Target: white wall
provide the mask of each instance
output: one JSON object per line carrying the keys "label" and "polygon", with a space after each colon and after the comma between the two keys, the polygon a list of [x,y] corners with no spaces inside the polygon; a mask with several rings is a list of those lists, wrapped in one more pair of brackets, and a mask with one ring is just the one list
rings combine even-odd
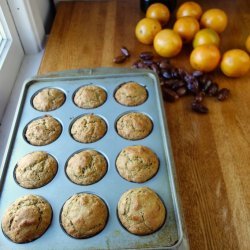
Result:
{"label": "white wall", "polygon": [[[12,41],[5,45],[10,47],[3,62],[3,57],[0,58],[0,122],[4,111],[5,107],[8,102],[9,96],[11,92],[25,52],[25,54],[36,54],[43,49],[46,33],[49,28],[49,23],[51,23],[53,9],[51,5],[52,1],[48,0],[0,0],[0,7],[3,9],[6,22],[5,26],[10,28],[10,34],[6,36]],[[0,8],[0,19],[3,16]]]}
{"label": "white wall", "polygon": [[35,1],[31,1],[35,3],[35,6],[34,7],[38,8],[40,17],[42,22],[45,28],[46,24],[46,21],[48,18],[50,11],[50,7],[49,0],[37,0]]}
{"label": "white wall", "polygon": [[26,54],[30,54],[37,53],[43,49],[46,34],[46,30],[48,33],[48,22],[50,21],[52,14],[52,8],[51,4],[49,0],[23,0],[19,1],[13,0],[8,0],[8,3],[11,10],[22,45]]}
{"label": "white wall", "polygon": [[6,1],[0,1],[0,20],[2,24],[7,38],[7,42],[3,51],[0,58],[0,122],[6,106],[6,105],[16,78],[18,72],[23,59],[24,53],[16,31],[14,23]]}
{"label": "white wall", "polygon": [[[56,6],[60,1],[65,1],[63,2],[68,1],[94,1],[92,0],[53,0]],[[132,0],[130,1],[134,1],[136,0]],[[104,1],[106,0],[102,0]]]}
{"label": "white wall", "polygon": [[[61,0],[54,0],[55,5],[57,5],[57,2],[58,4]],[[62,0],[64,1],[75,1],[73,0]]]}
{"label": "white wall", "polygon": [[45,29],[45,33],[48,34],[50,30],[50,28],[53,22],[53,20],[55,13],[55,9],[53,3],[53,1],[49,0],[38,0],[34,1],[34,0],[32,1],[35,3],[34,8],[37,8],[39,11],[39,15],[41,19],[43,25]]}

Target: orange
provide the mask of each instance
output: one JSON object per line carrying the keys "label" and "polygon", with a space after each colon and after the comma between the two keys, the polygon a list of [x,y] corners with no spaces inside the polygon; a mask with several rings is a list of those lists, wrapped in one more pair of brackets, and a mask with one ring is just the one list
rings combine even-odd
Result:
{"label": "orange", "polygon": [[221,69],[224,74],[229,77],[240,77],[244,75],[249,71],[250,67],[250,58],[247,52],[244,51],[240,49],[231,49],[233,50],[226,51],[223,55],[222,60],[220,66]]}
{"label": "orange", "polygon": [[159,21],[162,25],[166,25],[168,22],[170,17],[170,13],[168,7],[165,5],[161,3],[154,3],[156,4],[151,4],[148,8],[146,12],[146,17],[149,18],[155,19]]}
{"label": "orange", "polygon": [[201,26],[208,28],[210,28],[214,30],[218,33],[222,33],[225,29],[227,27],[228,19],[226,14],[223,10],[219,9],[210,9],[205,12],[204,13],[201,18]]}
{"label": "orange", "polygon": [[190,63],[193,69],[198,70],[204,72],[209,72],[214,70],[218,65],[220,61],[220,52],[218,48],[214,45],[201,45],[197,47],[191,52],[190,59]]}
{"label": "orange", "polygon": [[199,20],[202,14],[202,10],[201,6],[198,3],[191,1],[187,2],[184,2],[178,9],[176,15],[177,19],[184,16],[191,16]]}
{"label": "orange", "polygon": [[135,29],[135,33],[136,37],[141,43],[149,45],[150,44],[152,44],[155,36],[161,29],[161,24],[157,20],[149,18],[142,18],[137,24]]}
{"label": "orange", "polygon": [[178,33],[170,29],[165,29],[163,30],[162,30],[155,36],[153,46],[154,44],[154,48],[157,54],[163,57],[171,57],[175,56],[181,51],[182,47],[182,40]]}
{"label": "orange", "polygon": [[176,21],[174,25],[173,30],[177,32],[179,34],[185,44],[186,43],[192,41],[195,35],[198,31],[200,27],[199,22],[194,17],[190,17],[186,16],[178,19]]}
{"label": "orange", "polygon": [[193,40],[193,47],[196,48],[196,47],[201,45],[208,44],[216,45],[218,47],[220,42],[220,38],[219,36],[214,30],[206,28],[207,29],[202,29],[198,31],[195,35],[194,39]]}
{"label": "orange", "polygon": [[249,34],[246,40],[245,45],[245,46],[248,52],[250,53],[250,36]]}

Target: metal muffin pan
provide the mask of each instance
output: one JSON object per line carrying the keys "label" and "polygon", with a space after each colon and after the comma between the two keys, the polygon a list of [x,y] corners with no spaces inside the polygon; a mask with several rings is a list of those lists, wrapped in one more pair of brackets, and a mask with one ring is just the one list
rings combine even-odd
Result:
{"label": "metal muffin pan", "polygon": [[[21,92],[19,102],[1,169],[0,182],[0,221],[8,206],[21,196],[28,194],[34,194],[42,196],[51,204],[53,211],[53,221],[44,235],[30,243],[18,244],[11,242],[0,230],[0,249],[24,250],[31,249],[127,249],[177,249],[183,239],[183,234],[177,196],[174,181],[174,166],[171,149],[158,78],[152,71],[144,70],[105,68],[60,72],[40,77],[36,77],[26,81]],[[121,225],[117,216],[117,204],[122,194],[129,189],[144,186],[151,188],[160,196],[167,210],[167,216],[164,225],[155,233],[145,236],[139,236],[131,234]],[[76,239],[68,236],[60,226],[60,212],[63,205],[74,193],[86,192],[96,194],[105,201],[109,210],[109,219],[103,231],[93,237],[85,239]],[[151,179],[144,183],[135,183],[129,182],[122,178],[116,169],[115,162],[118,155],[122,149],[131,145],[144,145],[150,148],[157,154],[160,164],[157,174]],[[18,185],[14,179],[13,172],[19,159],[30,152],[42,150],[47,152],[58,161],[58,171],[53,180],[43,187],[35,189],[25,189]],[[104,177],[99,181],[91,185],[83,186],[75,184],[69,180],[65,173],[65,165],[71,155],[84,149],[93,149],[101,153],[107,159],[108,169]],[[33,146],[26,141],[24,137],[25,128],[30,121],[45,115],[51,115],[62,124],[62,133],[56,141],[44,146]],[[93,143],[81,143],[74,140],[70,134],[70,126],[75,118],[88,113],[93,113],[103,118],[107,124],[107,131],[103,138]],[[127,112],[141,112],[147,115],[153,121],[153,129],[147,137],[141,140],[127,140],[119,136],[116,131],[116,120]],[[107,93],[107,99],[104,104],[99,107],[91,109],[83,109],[76,106],[73,101],[73,95],[78,88],[89,83],[102,87]],[[142,105],[130,107],[119,104],[114,97],[114,93],[118,86],[128,81],[134,81],[146,87],[148,94],[147,100]],[[65,93],[66,100],[60,108],[49,112],[41,112],[32,107],[32,98],[37,91],[48,87],[58,88]]]}

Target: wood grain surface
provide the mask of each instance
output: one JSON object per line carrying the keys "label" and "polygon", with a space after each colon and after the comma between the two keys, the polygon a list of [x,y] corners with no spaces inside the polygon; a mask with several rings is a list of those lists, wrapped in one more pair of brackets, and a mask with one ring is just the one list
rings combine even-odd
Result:
{"label": "wood grain surface", "polygon": [[[229,88],[231,92],[230,98],[224,102],[220,102],[213,98],[206,98],[206,104],[210,112],[206,115],[200,115],[192,112],[190,108],[192,97],[185,97],[174,103],[165,103],[165,107],[176,168],[177,184],[180,197],[186,233],[189,241],[190,249],[246,249],[250,249],[250,110],[250,74],[241,78],[231,79],[224,76],[218,69],[211,77],[221,86]],[[126,0],[120,1],[111,0],[105,1],[63,2],[59,5],[53,27],[47,43],[44,56],[39,70],[39,74],[70,69],[102,67],[130,67],[141,51],[153,51],[153,47],[140,44],[135,38],[134,29],[138,20],[144,16],[139,7],[139,1]],[[221,52],[234,48],[244,48],[245,39],[250,32],[250,0],[224,0],[218,1],[214,0],[206,1],[198,1],[205,10],[211,8],[222,8],[228,14],[229,22],[227,29],[221,35]],[[191,70],[188,59],[191,48],[187,46],[182,53],[171,60],[172,64],[190,71]],[[118,65],[113,63],[113,57],[120,54],[120,48],[123,44],[128,47],[132,55],[124,64]],[[173,24],[175,17],[173,12],[169,26]],[[179,6],[181,1],[177,1]]]}

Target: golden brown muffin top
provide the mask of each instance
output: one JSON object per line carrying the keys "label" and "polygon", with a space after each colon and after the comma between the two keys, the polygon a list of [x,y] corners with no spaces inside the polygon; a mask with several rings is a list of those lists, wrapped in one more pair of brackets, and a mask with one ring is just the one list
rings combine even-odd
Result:
{"label": "golden brown muffin top", "polygon": [[23,243],[32,241],[41,236],[46,230],[49,226],[51,222],[52,216],[52,209],[49,203],[41,197],[36,195],[25,195],[17,200],[9,206],[7,210],[4,214],[2,221],[2,227],[4,234],[14,242],[19,243]]}
{"label": "golden brown muffin top", "polygon": [[163,224],[165,220],[166,214],[166,210],[161,200],[158,196],[154,191],[147,187],[141,187],[139,188],[134,188],[129,190],[122,195],[118,203],[118,215],[121,222],[126,229],[130,232],[134,234],[141,235],[145,235],[150,234],[154,232],[160,228]]}
{"label": "golden brown muffin top", "polygon": [[115,99],[121,104],[127,106],[136,106],[141,104],[145,102],[147,98],[147,93],[146,88],[135,82],[128,82],[126,83],[125,83],[120,86],[115,93]]}
{"label": "golden brown muffin top", "polygon": [[61,215],[61,224],[66,232],[73,237],[78,238],[85,238],[96,235],[98,233],[105,227],[107,221],[108,215],[108,210],[106,204],[102,200],[102,199],[95,195],[87,193],[74,194],[70,199],[66,201],[63,207]]}

